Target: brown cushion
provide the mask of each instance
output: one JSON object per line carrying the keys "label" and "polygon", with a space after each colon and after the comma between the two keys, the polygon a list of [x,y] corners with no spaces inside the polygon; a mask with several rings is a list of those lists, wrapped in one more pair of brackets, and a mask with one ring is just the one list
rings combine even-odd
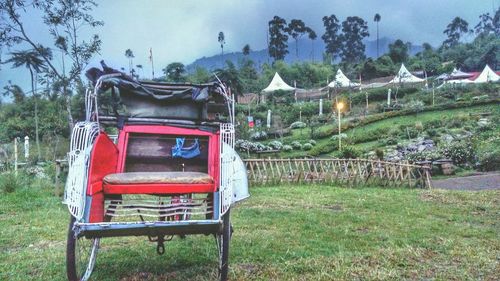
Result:
{"label": "brown cushion", "polygon": [[157,183],[170,184],[209,184],[213,183],[212,177],[205,173],[197,172],[131,172],[127,173],[120,173],[110,174],[105,176],[103,180],[104,184],[151,184]]}

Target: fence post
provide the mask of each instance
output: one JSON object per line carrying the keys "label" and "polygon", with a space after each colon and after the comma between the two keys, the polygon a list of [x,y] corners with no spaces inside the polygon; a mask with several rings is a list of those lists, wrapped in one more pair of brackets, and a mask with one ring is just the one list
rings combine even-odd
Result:
{"label": "fence post", "polygon": [[61,164],[59,160],[55,160],[55,196],[59,196],[60,190],[60,180],[61,168]]}
{"label": "fence post", "polygon": [[15,174],[17,177],[18,173],[18,157],[17,140],[17,136],[14,140],[14,168]]}

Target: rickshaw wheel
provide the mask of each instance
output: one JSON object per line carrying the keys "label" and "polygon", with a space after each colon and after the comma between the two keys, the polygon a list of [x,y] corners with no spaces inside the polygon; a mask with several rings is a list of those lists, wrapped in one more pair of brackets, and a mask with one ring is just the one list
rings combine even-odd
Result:
{"label": "rickshaw wheel", "polygon": [[219,255],[219,277],[220,281],[225,281],[227,280],[229,264],[229,247],[231,235],[230,213],[229,209],[223,216],[223,228],[222,233],[218,234],[216,238],[218,247]]}
{"label": "rickshaw wheel", "polygon": [[75,237],[75,233],[73,229],[73,226],[75,222],[75,218],[71,216],[68,233],[67,242],[66,260],[67,276],[69,281],[85,281],[89,279],[94,267],[99,247],[100,239],[98,238],[92,239],[88,239],[82,236],[80,237]]}

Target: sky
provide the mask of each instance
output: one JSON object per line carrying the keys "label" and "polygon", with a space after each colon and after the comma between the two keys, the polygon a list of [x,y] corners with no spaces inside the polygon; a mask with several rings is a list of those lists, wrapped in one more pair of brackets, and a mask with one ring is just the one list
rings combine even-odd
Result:
{"label": "sky", "polygon": [[[92,13],[95,18],[104,21],[104,26],[82,32],[82,38],[97,33],[103,42],[101,51],[92,61],[90,66],[96,66],[102,58],[113,68],[128,67],[128,61],[124,54],[129,47],[135,55],[134,64],[144,65],[143,75],[149,76],[151,72],[149,61],[149,48],[153,49],[156,77],[167,64],[177,61],[188,64],[201,57],[220,53],[220,46],[217,40],[218,32],[223,31],[226,39],[225,52],[240,51],[246,43],[255,51],[266,48],[267,23],[275,14],[288,20],[296,18],[301,19],[316,31],[319,38],[323,33],[322,16],[334,14],[342,21],[348,16],[360,16],[368,22],[370,33],[370,39],[375,39],[376,30],[373,18],[375,13],[381,14],[380,29],[380,36],[407,41],[417,44],[427,42],[436,47],[444,40],[443,31],[455,16],[463,17],[472,28],[477,22],[480,14],[499,8],[500,0],[339,0],[277,0],[273,1],[257,0],[236,1],[226,0],[147,0],[96,0],[98,6]],[[8,65],[2,65],[0,72],[0,88],[6,85],[8,80],[23,87],[29,87],[29,74],[25,68],[13,69]],[[40,20],[40,13],[30,11],[24,18],[28,31],[37,41],[49,43],[49,35]],[[20,48],[2,49],[2,60],[8,59],[10,52]]]}

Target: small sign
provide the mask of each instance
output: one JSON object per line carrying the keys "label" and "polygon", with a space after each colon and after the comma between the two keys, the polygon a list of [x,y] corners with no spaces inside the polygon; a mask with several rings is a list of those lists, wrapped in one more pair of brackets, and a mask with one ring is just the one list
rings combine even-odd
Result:
{"label": "small sign", "polygon": [[253,128],[254,126],[254,120],[253,116],[249,116],[247,117],[248,123],[249,128]]}

